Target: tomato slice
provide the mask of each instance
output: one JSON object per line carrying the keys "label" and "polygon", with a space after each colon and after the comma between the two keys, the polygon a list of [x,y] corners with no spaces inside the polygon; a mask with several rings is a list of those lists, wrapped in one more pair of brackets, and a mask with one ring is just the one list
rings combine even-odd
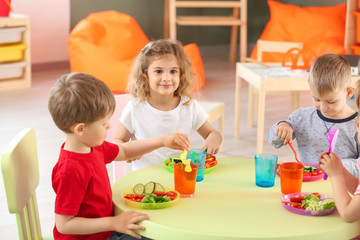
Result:
{"label": "tomato slice", "polygon": [[158,196],[165,196],[166,194],[166,192],[155,191],[152,193]]}
{"label": "tomato slice", "polygon": [[169,191],[165,193],[167,194],[166,195],[169,197],[172,197],[173,195],[174,199],[177,195],[177,193],[173,191]]}
{"label": "tomato slice", "polygon": [[321,198],[321,194],[317,193],[318,192],[314,192],[311,194],[318,196],[316,197]]}
{"label": "tomato slice", "polygon": [[145,195],[143,194],[127,194],[123,197],[129,199],[131,198],[134,199],[141,199],[145,197]]}
{"label": "tomato slice", "polygon": [[209,160],[211,161],[206,161],[205,164],[205,168],[210,168],[215,166],[216,164],[217,166],[217,161],[215,160]]}
{"label": "tomato slice", "polygon": [[296,203],[301,203],[304,198],[304,196],[300,195],[302,196],[290,197],[290,201]]}
{"label": "tomato slice", "polygon": [[294,202],[281,202],[284,204],[288,206],[295,207],[293,208],[305,209],[305,207],[302,207],[302,203]]}
{"label": "tomato slice", "polygon": [[141,202],[143,200],[139,198],[134,198],[136,199],[130,199],[133,201],[137,202]]}
{"label": "tomato slice", "polygon": [[304,209],[306,208],[304,207],[302,207],[302,203],[292,202],[286,202],[288,203],[284,203],[287,204],[287,205],[295,208]]}
{"label": "tomato slice", "polygon": [[317,175],[321,175],[323,172],[323,170],[318,169],[314,171],[311,173],[311,174],[315,176]]}

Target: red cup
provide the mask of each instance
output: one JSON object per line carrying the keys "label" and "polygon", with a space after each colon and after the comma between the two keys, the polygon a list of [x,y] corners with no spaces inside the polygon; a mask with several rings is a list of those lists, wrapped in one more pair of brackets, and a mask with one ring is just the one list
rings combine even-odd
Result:
{"label": "red cup", "polygon": [[11,0],[7,0],[8,2],[7,4],[6,0],[0,0],[0,17],[8,17],[10,12],[10,8],[9,4],[11,4]]}

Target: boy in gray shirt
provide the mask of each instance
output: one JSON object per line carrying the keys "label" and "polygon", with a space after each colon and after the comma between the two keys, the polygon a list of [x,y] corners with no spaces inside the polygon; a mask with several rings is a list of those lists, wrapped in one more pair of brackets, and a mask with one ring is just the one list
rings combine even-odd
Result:
{"label": "boy in gray shirt", "polygon": [[350,66],[346,59],[341,56],[334,54],[327,54],[317,58],[311,68],[308,80],[313,101],[314,106],[301,108],[295,111],[290,115],[289,119],[280,121],[271,128],[268,134],[269,143],[275,148],[279,148],[296,138],[300,157],[300,161],[305,162],[318,164],[320,156],[329,145],[327,137],[330,128],[334,126],[339,129],[339,133],[336,146],[334,152],[340,157],[345,168],[354,176],[359,176],[359,169],[357,165],[357,158],[359,158],[359,145],[354,127],[357,114],[352,108],[347,105],[346,101],[353,95],[354,89],[351,85],[351,73]]}

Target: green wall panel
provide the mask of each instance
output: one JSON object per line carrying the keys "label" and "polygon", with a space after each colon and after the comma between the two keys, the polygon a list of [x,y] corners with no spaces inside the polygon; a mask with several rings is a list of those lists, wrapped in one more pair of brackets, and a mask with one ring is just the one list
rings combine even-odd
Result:
{"label": "green wall panel", "polygon": [[[164,0],[100,0],[71,0],[71,29],[75,26],[77,22],[86,17],[89,13],[108,10],[114,10],[129,14],[135,18],[149,39],[155,39],[162,38],[163,30],[163,22]],[[228,44],[230,40],[230,27],[198,27],[180,26],[178,29],[178,39],[185,44],[194,42],[201,46]],[[249,45],[253,45],[261,34],[269,18],[269,9],[267,4],[267,0],[248,0],[248,41]],[[279,2],[304,6],[326,6],[335,5],[341,3],[346,3],[346,0],[282,0]],[[231,10],[227,9],[181,9],[180,13],[184,15],[198,14],[209,15],[216,13],[219,14],[231,14]]]}

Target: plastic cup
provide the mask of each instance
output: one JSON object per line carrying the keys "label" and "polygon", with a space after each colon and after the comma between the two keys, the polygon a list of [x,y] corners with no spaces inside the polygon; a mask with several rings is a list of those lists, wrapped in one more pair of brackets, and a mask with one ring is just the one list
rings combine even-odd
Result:
{"label": "plastic cup", "polygon": [[296,193],[301,192],[302,180],[303,178],[303,174],[304,166],[296,162],[285,162],[280,165],[280,172],[281,188],[281,192],[284,194]]}
{"label": "plastic cup", "polygon": [[199,182],[203,180],[204,179],[205,163],[206,157],[206,153],[204,150],[196,149],[191,149],[191,150],[187,152],[187,156],[186,157],[187,159],[191,159],[191,162],[192,164],[196,164],[198,167],[198,171],[197,175],[196,182]]}
{"label": "plastic cup", "polygon": [[256,185],[260,187],[265,187],[265,188],[274,186],[276,171],[278,157],[276,155],[270,154],[266,154],[262,153],[264,154],[256,154],[255,157],[255,173]]}
{"label": "plastic cup", "polygon": [[193,196],[195,191],[196,179],[198,168],[198,166],[194,164],[191,164],[192,171],[190,172],[185,172],[185,164],[181,163],[178,163],[174,165],[174,180],[175,190],[179,192],[180,193],[180,197],[191,197]]}

